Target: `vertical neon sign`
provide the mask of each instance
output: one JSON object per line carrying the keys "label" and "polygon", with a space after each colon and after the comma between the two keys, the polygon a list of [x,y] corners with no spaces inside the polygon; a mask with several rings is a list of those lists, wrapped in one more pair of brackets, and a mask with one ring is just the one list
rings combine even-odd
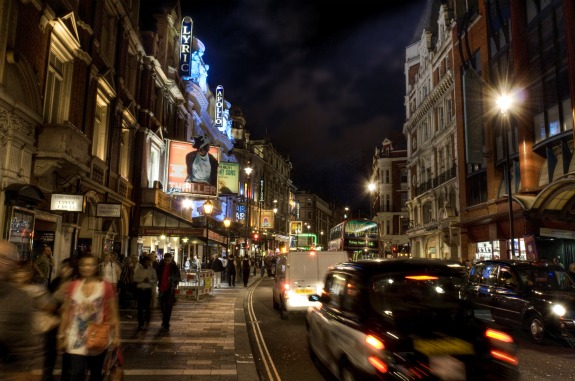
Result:
{"label": "vertical neon sign", "polygon": [[224,126],[223,122],[224,114],[223,116],[224,98],[224,89],[222,85],[218,85],[216,89],[216,93],[215,118],[214,125],[219,130],[223,132]]}
{"label": "vertical neon sign", "polygon": [[192,19],[188,15],[182,19],[180,42],[180,56],[179,73],[181,77],[185,79],[191,77],[191,62],[192,52],[193,36],[192,38],[193,23]]}

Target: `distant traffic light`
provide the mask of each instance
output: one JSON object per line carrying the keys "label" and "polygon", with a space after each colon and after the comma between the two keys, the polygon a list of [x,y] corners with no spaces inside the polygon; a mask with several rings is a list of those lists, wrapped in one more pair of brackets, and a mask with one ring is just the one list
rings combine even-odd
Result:
{"label": "distant traffic light", "polygon": [[259,235],[258,233],[254,233],[253,237],[254,241],[257,241],[259,239]]}

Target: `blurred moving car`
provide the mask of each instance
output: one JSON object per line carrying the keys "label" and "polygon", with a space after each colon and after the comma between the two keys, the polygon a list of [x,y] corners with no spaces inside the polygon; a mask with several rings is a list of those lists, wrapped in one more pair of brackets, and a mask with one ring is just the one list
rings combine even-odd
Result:
{"label": "blurred moving car", "polygon": [[462,292],[467,280],[467,268],[454,261],[423,259],[378,259],[343,263],[331,267],[326,274],[325,285],[321,294],[308,297],[317,304],[307,310],[306,319],[310,353],[341,380],[518,380],[517,344],[510,335],[493,329],[473,315],[473,307],[463,299]]}
{"label": "blurred moving car", "polygon": [[478,316],[484,313],[486,318],[511,327],[527,329],[535,343],[543,343],[548,336],[564,339],[573,346],[575,342],[575,283],[566,270],[562,266],[544,261],[498,260],[489,260],[476,263],[470,270],[469,282],[466,287],[466,293],[474,305]]}
{"label": "blurred moving car", "polygon": [[273,307],[280,311],[281,319],[288,319],[289,312],[296,311],[305,312],[312,303],[308,300],[309,295],[317,293],[323,288],[325,274],[329,267],[335,264],[347,261],[348,257],[346,251],[313,251],[292,251],[279,256],[276,264],[275,281],[272,293]]}

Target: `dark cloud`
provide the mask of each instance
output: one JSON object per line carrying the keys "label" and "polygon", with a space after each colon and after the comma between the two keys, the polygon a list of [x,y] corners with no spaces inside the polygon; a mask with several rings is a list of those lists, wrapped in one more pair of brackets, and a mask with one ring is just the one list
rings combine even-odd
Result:
{"label": "dark cloud", "polygon": [[224,86],[226,100],[242,108],[253,138],[269,137],[276,149],[291,160],[294,166],[292,176],[296,187],[317,193],[327,201],[354,206],[365,202],[365,179],[369,173],[371,155],[386,137],[398,141],[403,139],[405,79],[403,73],[405,49],[413,39],[415,29],[425,5],[423,0],[390,1],[254,0],[200,0],[188,1],[182,0],[183,13],[194,19],[194,35],[206,44],[204,60],[210,66],[208,81],[211,87]]}

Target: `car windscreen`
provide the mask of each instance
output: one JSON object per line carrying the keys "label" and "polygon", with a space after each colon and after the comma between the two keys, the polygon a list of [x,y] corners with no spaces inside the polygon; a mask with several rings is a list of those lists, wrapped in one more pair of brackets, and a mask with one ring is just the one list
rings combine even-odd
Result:
{"label": "car windscreen", "polygon": [[374,310],[379,314],[389,319],[393,319],[398,326],[403,326],[411,330],[415,327],[426,329],[431,327],[446,326],[462,322],[472,315],[472,309],[462,298],[463,287],[467,278],[459,273],[450,273],[445,275],[437,274],[432,275],[418,274],[397,274],[382,276],[374,279],[370,288],[370,301]]}
{"label": "car windscreen", "polygon": [[518,268],[517,271],[523,283],[531,287],[536,290],[575,290],[575,284],[573,279],[568,274],[566,270],[541,267],[542,268],[534,268],[531,267],[527,268]]}

